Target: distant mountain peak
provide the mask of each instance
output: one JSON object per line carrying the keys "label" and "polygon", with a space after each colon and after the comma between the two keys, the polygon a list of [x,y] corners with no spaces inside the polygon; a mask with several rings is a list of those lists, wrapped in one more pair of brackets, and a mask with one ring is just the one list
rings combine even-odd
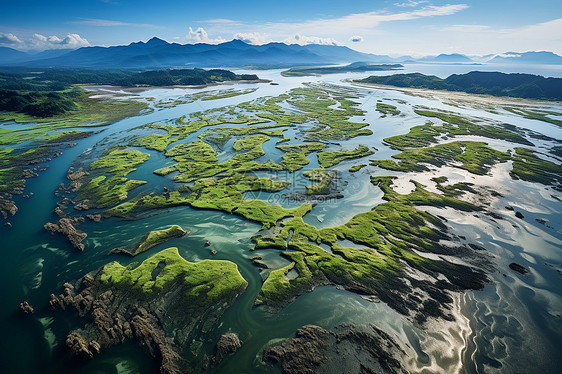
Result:
{"label": "distant mountain peak", "polygon": [[249,44],[239,39],[233,39],[233,40],[218,44],[224,46],[232,46],[236,47],[245,46],[249,46]]}
{"label": "distant mountain peak", "polygon": [[154,46],[161,45],[168,45],[169,43],[164,40],[161,39],[157,37],[153,37],[145,43],[148,45]]}

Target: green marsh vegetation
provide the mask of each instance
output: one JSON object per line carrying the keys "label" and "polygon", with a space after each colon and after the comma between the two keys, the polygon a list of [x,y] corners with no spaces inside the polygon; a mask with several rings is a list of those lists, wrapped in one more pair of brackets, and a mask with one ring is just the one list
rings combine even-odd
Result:
{"label": "green marsh vegetation", "polygon": [[308,155],[326,148],[326,145],[322,143],[305,143],[307,144],[289,145],[277,146],[278,149],[284,151],[284,155],[282,157],[282,162],[280,163],[287,171],[294,172],[301,169],[305,166],[309,164]]}
{"label": "green marsh vegetation", "polygon": [[110,152],[104,157],[91,163],[88,168],[93,171],[99,169],[103,169],[106,174],[112,174],[109,178],[105,175],[100,175],[92,179],[82,187],[77,197],[80,200],[88,200],[88,204],[97,208],[106,208],[127,199],[129,192],[142,185],[148,182],[135,180],[130,180],[125,176],[135,170],[135,167],[145,162],[149,159],[150,155],[136,150],[115,150]]}
{"label": "green marsh vegetation", "polygon": [[310,170],[303,172],[303,175],[308,178],[315,183],[311,185],[306,185],[306,193],[311,195],[324,194],[329,194],[334,188],[334,180],[339,177],[339,172],[335,170],[328,171],[323,168],[318,168],[316,169]]}
{"label": "green marsh vegetation", "polygon": [[[392,190],[392,177],[372,177],[372,183],[382,190],[386,201],[367,212],[357,214],[343,225],[319,229],[304,222],[303,218],[314,208],[312,204],[304,203],[295,208],[286,208],[267,201],[246,198],[248,192],[279,193],[290,187],[289,181],[253,175],[257,171],[266,171],[275,175],[282,172],[296,173],[309,164],[308,156],[317,152],[320,168],[304,170],[303,175],[315,183],[306,186],[307,194],[326,194],[331,192],[331,184],[340,173],[329,169],[343,161],[367,157],[375,153],[362,144],[351,150],[325,150],[327,140],[352,137],[368,125],[348,123],[350,116],[364,113],[355,105],[353,92],[337,91],[333,87],[309,85],[278,97],[257,100],[220,111],[196,113],[167,125],[152,123],[142,129],[165,130],[166,135],[150,135],[135,139],[128,145],[157,149],[177,163],[154,171],[157,175],[166,176],[176,172],[172,179],[180,185],[178,190],[138,195],[108,206],[102,215],[133,218],[146,211],[182,205],[200,209],[216,210],[239,216],[262,225],[262,230],[254,238],[256,250],[274,248],[291,263],[287,266],[271,270],[255,302],[276,307],[285,305],[295,297],[321,284],[335,284],[356,292],[375,295],[401,313],[423,320],[428,314],[448,318],[447,305],[451,300],[444,290],[455,290],[481,287],[486,278],[483,274],[468,267],[425,257],[422,253],[451,254],[451,249],[439,243],[449,238],[446,227],[440,218],[421,210],[424,206],[453,208],[464,211],[475,211],[481,209],[457,198],[469,190],[462,184],[443,187],[442,194],[430,193],[415,181],[415,191],[404,196]],[[427,159],[436,162],[461,161],[466,169],[483,174],[497,158],[507,159],[510,155],[495,151],[483,143],[459,142],[454,144],[426,148],[404,149],[400,163],[388,160],[396,170],[406,170]],[[407,144],[432,143],[444,133],[448,134],[485,132],[504,139],[519,139],[517,134],[504,130],[475,125],[459,116],[442,117],[440,113],[426,111],[427,116],[444,118],[450,121],[440,126],[427,125],[429,136],[416,133],[403,141]],[[277,144],[276,148],[283,152],[280,161],[267,160],[263,145],[274,137],[285,139],[284,133],[288,128],[311,122],[317,131],[301,130],[309,142],[297,144]],[[428,284],[408,277],[408,266],[424,273],[436,282],[440,274],[445,278],[437,291]],[[405,279],[442,302],[440,307],[429,307],[415,295]],[[126,175],[127,171],[114,164],[120,157],[113,157],[99,163],[107,170]],[[230,158],[219,162],[217,151],[228,145],[232,147]],[[205,129],[196,140],[174,144],[201,129]],[[296,117],[280,104],[294,105],[303,118]],[[251,121],[266,118],[271,123],[259,124]],[[352,166],[352,171],[359,170],[367,164]],[[296,277],[288,277],[288,272],[297,273]],[[398,142],[404,139],[392,137]]]}
{"label": "green marsh vegetation", "polygon": [[[534,146],[531,142],[521,135],[504,128],[499,128],[489,125],[477,125],[465,118],[455,114],[423,110],[415,110],[416,114],[426,117],[437,118],[445,123],[441,125],[428,124],[412,127],[407,134],[385,138],[384,141],[402,152],[391,157],[395,160],[375,160],[371,164],[388,170],[399,171],[423,171],[428,169],[423,163],[438,166],[447,164],[467,170],[474,174],[482,175],[488,173],[493,164],[513,161],[513,166],[510,174],[513,178],[550,185],[560,188],[560,179],[562,175],[562,166],[540,157],[531,149],[516,146],[513,153],[500,152],[490,147],[485,143],[473,141],[454,141],[454,137],[460,135],[474,135],[507,141],[520,144]],[[432,145],[440,140],[444,136],[452,141],[442,144]]]}
{"label": "green marsh vegetation", "polygon": [[435,145],[430,147],[406,149],[397,155],[392,156],[393,159],[399,160],[399,162],[391,160],[376,160],[371,162],[371,165],[394,171],[425,171],[429,169],[422,164],[431,164],[437,166],[449,165],[453,162],[455,167],[467,170],[474,174],[482,175],[486,174],[495,163],[508,161],[511,158],[509,153],[500,152],[491,148],[485,143],[481,142],[461,141],[454,141],[449,143]]}
{"label": "green marsh vegetation", "polygon": [[361,158],[375,154],[367,146],[363,145],[358,145],[356,148],[350,151],[324,151],[318,153],[318,160],[321,166],[325,168],[334,166],[346,160],[352,159]]}
{"label": "green marsh vegetation", "polygon": [[110,251],[113,253],[124,253],[129,255],[133,257],[146,251],[157,245],[161,244],[171,239],[181,237],[188,233],[178,225],[174,225],[166,229],[151,231],[147,233],[130,249],[124,249],[120,248]]}
{"label": "green marsh vegetation", "polygon": [[537,152],[525,148],[517,147],[514,149],[515,153],[512,158],[513,160],[513,167],[509,174],[516,179],[520,179],[531,182],[536,182],[554,186],[557,190],[562,191],[562,165],[546,160],[537,156]]}
{"label": "green marsh vegetation", "polygon": [[359,164],[361,165],[356,165],[352,166],[348,171],[353,173],[358,171],[367,166],[367,164]]}
{"label": "green marsh vegetation", "polygon": [[382,114],[382,117],[386,117],[388,115],[395,116],[400,114],[400,112],[397,108],[397,107],[393,105],[380,102],[377,102],[376,106],[376,110]]}
{"label": "green marsh vegetation", "polygon": [[[116,262],[109,263],[103,267],[97,279],[99,288],[127,293],[127,303],[134,303],[140,301],[146,302],[164,297],[172,289],[180,285],[179,298],[176,302],[176,306],[185,314],[201,315],[208,308],[224,302],[231,302],[247,287],[247,282],[240,274],[236,265],[230,261],[208,260],[192,263],[186,260],[179,255],[177,248],[172,247],[161,251],[145,260],[137,268],[125,267]],[[157,268],[159,270],[154,277]]]}
{"label": "green marsh vegetation", "polygon": [[562,126],[562,120],[549,117],[550,116],[555,116],[559,117],[562,116],[562,113],[544,110],[510,107],[503,107],[503,109],[517,115],[523,116],[525,118],[529,119],[533,119],[554,124],[558,126]]}
{"label": "green marsh vegetation", "polygon": [[205,101],[209,101],[222,99],[229,98],[252,93],[256,91],[258,88],[253,88],[242,90],[231,88],[230,89],[206,91],[197,93],[189,94],[184,95],[177,98],[164,99],[154,102],[154,107],[159,109],[176,107],[176,106],[188,103],[192,103],[198,100]]}
{"label": "green marsh vegetation", "polygon": [[[466,211],[472,211],[480,209],[471,204],[452,198],[428,192],[417,182],[415,191],[407,195],[400,195],[390,188],[393,179],[389,177],[378,177],[371,180],[383,190],[386,202],[377,206],[370,211],[356,215],[346,224],[330,228],[318,229],[303,222],[302,218],[296,217],[282,223],[279,228],[267,235],[255,236],[256,249],[274,248],[291,251],[279,253],[290,260],[291,264],[273,271],[265,281],[255,303],[276,306],[284,305],[303,292],[309,291],[321,284],[335,284],[357,292],[375,295],[401,313],[423,319],[426,314],[446,317],[446,303],[451,301],[448,297],[442,298],[444,310],[438,309],[431,312],[419,303],[407,301],[408,288],[401,284],[406,266],[410,266],[433,277],[442,273],[449,282],[442,285],[447,289],[470,288],[480,288],[485,279],[484,275],[469,268],[439,260],[432,260],[419,256],[418,252],[445,254],[451,250],[439,244],[440,240],[447,238],[446,227],[439,218],[415,208],[421,206],[451,207]],[[339,244],[344,238],[360,246],[351,248]],[[286,274],[294,268],[299,275],[293,279],[287,278]],[[327,245],[330,249],[325,249],[322,245]],[[465,279],[467,274],[473,279]]]}
{"label": "green marsh vegetation", "polygon": [[348,121],[353,116],[360,116],[365,113],[358,105],[347,97],[345,92],[339,92],[335,89],[329,86],[321,86],[309,84],[301,88],[292,89],[290,93],[292,97],[288,102],[304,112],[309,117],[315,120],[317,123],[311,130],[302,130],[308,140],[317,140],[348,139],[363,135],[371,135],[373,132],[365,127],[370,126],[366,123],[358,123]]}

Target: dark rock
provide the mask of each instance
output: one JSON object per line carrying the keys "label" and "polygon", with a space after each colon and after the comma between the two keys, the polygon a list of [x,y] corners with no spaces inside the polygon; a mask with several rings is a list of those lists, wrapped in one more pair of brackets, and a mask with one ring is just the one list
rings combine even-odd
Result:
{"label": "dark rock", "polygon": [[476,244],[470,243],[468,244],[472,249],[480,251],[484,251],[487,249],[483,247]]}
{"label": "dark rock", "polygon": [[503,216],[500,215],[494,212],[490,211],[489,213],[488,211],[489,216],[495,219],[501,220],[504,219]]}
{"label": "dark rock", "polygon": [[515,214],[516,217],[520,219],[523,219],[524,217],[524,216],[521,212],[517,211]]}
{"label": "dark rock", "polygon": [[216,352],[211,361],[211,364],[214,366],[218,365],[225,357],[231,354],[236,352],[243,345],[236,333],[224,333],[219,339],[216,346]]}
{"label": "dark rock", "polygon": [[56,213],[58,217],[62,218],[65,215],[63,210],[58,206],[55,209],[55,213]]}
{"label": "dark rock", "polygon": [[67,179],[71,181],[69,189],[73,192],[77,191],[81,186],[82,186],[84,177],[89,175],[89,173],[80,168],[79,170],[73,171],[72,169],[68,171],[67,175]]}
{"label": "dark rock", "polygon": [[505,206],[505,209],[512,211],[514,211],[514,208],[510,206]]}
{"label": "dark rock", "polygon": [[83,232],[76,229],[73,224],[83,222],[83,217],[74,219],[64,218],[59,219],[58,224],[51,223],[49,222],[44,225],[44,229],[51,232],[60,234],[66,236],[72,245],[79,250],[82,251],[85,249],[85,245],[81,242],[87,237],[87,234]]}
{"label": "dark rock", "polygon": [[512,270],[524,275],[524,274],[528,273],[528,270],[523,266],[513,262],[514,263],[510,263],[509,266]]}
{"label": "dark rock", "polygon": [[286,341],[280,345],[266,348],[263,355],[264,361],[282,367],[283,373],[292,374],[335,373],[407,373],[401,366],[401,362],[406,358],[405,353],[392,337],[373,325],[352,325],[338,326],[334,332],[312,325],[308,325],[297,330],[295,338]]}
{"label": "dark rock", "polygon": [[88,205],[87,206],[88,200],[85,200],[75,205],[74,208],[75,210],[82,211],[88,210],[90,209]]}
{"label": "dark rock", "polygon": [[66,341],[66,345],[75,356],[87,358],[93,358],[95,354],[99,353],[100,348],[100,344],[96,341],[92,341],[88,342],[86,339],[76,332],[72,332],[72,333],[68,335]]}
{"label": "dark rock", "polygon": [[26,301],[22,301],[24,302],[20,303],[20,309],[24,314],[28,314],[29,315],[34,313],[34,308]]}
{"label": "dark rock", "polygon": [[86,217],[92,221],[96,222],[100,222],[102,218],[101,214],[87,214]]}
{"label": "dark rock", "polygon": [[[213,305],[204,308],[192,306],[203,301],[195,296],[188,302],[184,299],[185,287],[181,282],[169,282],[164,292],[150,292],[146,293],[133,292],[129,289],[103,280],[105,268],[101,268],[95,275],[87,274],[74,285],[65,282],[59,295],[52,294],[49,303],[52,308],[74,312],[84,320],[85,325],[81,328],[73,331],[67,336],[66,344],[73,354],[84,359],[91,359],[102,349],[133,339],[151,355],[160,365],[160,373],[175,374],[197,372],[201,372],[200,367],[193,368],[181,355],[186,345],[193,340],[193,334],[202,326],[211,326],[245,288],[245,284],[233,294],[225,295]],[[225,349],[228,350],[229,345],[225,343]]]}
{"label": "dark rock", "polygon": [[0,198],[0,211],[5,219],[10,215],[13,216],[17,213],[18,209],[16,205],[15,206],[15,202],[7,199]]}

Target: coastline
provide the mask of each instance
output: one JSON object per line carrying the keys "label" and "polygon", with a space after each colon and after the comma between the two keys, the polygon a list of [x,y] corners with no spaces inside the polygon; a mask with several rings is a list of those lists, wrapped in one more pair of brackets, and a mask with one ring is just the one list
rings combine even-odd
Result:
{"label": "coastline", "polygon": [[351,81],[351,85],[364,88],[372,88],[386,90],[391,90],[400,92],[415,96],[428,97],[434,97],[441,100],[447,100],[470,101],[471,105],[479,105],[488,107],[491,105],[530,105],[528,106],[538,105],[542,106],[547,105],[562,105],[562,101],[535,100],[531,99],[502,96],[497,96],[468,93],[461,91],[434,90],[421,88],[405,87],[368,83],[362,83]]}
{"label": "coastline", "polygon": [[270,83],[273,81],[266,79],[259,79],[255,80],[234,80],[197,85],[182,85],[160,86],[137,86],[133,87],[123,86],[101,85],[80,85],[80,87],[90,92],[100,93],[91,97],[102,98],[119,97],[132,96],[136,94],[154,89],[201,89],[216,86],[226,86],[240,83],[245,84],[266,83]]}

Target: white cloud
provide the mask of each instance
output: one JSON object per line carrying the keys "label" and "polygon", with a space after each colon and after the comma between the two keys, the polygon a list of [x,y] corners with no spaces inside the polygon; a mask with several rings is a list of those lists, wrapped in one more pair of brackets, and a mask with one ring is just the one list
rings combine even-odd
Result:
{"label": "white cloud", "polygon": [[485,25],[453,25],[451,26],[447,26],[442,28],[443,31],[454,32],[480,33],[485,32],[491,31],[493,29],[489,26]]}
{"label": "white cloud", "polygon": [[521,57],[521,54],[515,53],[513,53],[505,54],[502,53],[500,54],[495,55],[495,57],[512,58],[516,58]]}
{"label": "white cloud", "polygon": [[453,15],[469,7],[465,4],[448,4],[441,6],[430,5],[417,9],[410,9],[397,12],[379,11],[351,14],[336,18],[323,18],[313,19],[301,22],[273,22],[246,24],[231,19],[214,19],[200,22],[205,24],[207,29],[216,34],[234,33],[246,32],[246,30],[251,29],[265,35],[276,35],[280,39],[286,38],[293,41],[294,35],[320,35],[327,37],[348,39],[351,35],[371,35],[378,32],[377,28],[383,23],[387,22],[413,20],[428,17]]}
{"label": "white cloud", "polygon": [[74,21],[70,23],[99,27],[106,27],[127,26],[132,27],[153,28],[158,28],[160,27],[155,25],[149,24],[144,24],[124,22],[120,21],[100,19],[85,18],[77,21]]}
{"label": "white cloud", "polygon": [[82,47],[90,46],[90,43],[84,38],[77,34],[67,34],[65,38],[60,38],[56,36],[45,36],[37,33],[25,44],[28,49],[42,50],[51,49],[74,49]]}
{"label": "white cloud", "polygon": [[287,44],[295,44],[304,45],[311,44],[332,45],[342,45],[335,40],[331,38],[325,38],[313,36],[308,36],[302,35],[297,33],[282,41]]}
{"label": "white cloud", "polygon": [[201,27],[197,28],[195,31],[189,26],[189,32],[186,36],[187,41],[193,43],[191,44],[201,43],[216,44],[221,43],[226,41],[220,36],[214,39],[209,38],[208,33]]}
{"label": "white cloud", "polygon": [[395,13],[381,12],[372,12],[352,14],[338,18],[309,20],[301,23],[280,23],[266,24],[266,28],[272,28],[277,31],[290,30],[304,34],[314,34],[329,35],[340,34],[347,35],[351,33],[370,32],[382,23],[386,22],[412,20],[427,17],[452,15],[469,7],[465,4],[455,4],[457,5],[430,6],[419,9],[406,12]]}
{"label": "white cloud", "polygon": [[[562,53],[562,18],[552,20],[532,25],[527,25],[514,28],[498,28],[486,25],[461,25],[445,26],[434,30],[442,35],[442,44],[445,45],[452,43],[457,46],[457,50],[462,50],[466,53],[480,54],[504,52],[509,50],[524,51],[548,50],[559,54]],[[483,39],[487,43],[482,43]]]}
{"label": "white cloud", "polygon": [[362,36],[352,36],[350,39],[351,42],[355,42],[355,43],[359,42],[363,42],[363,40],[364,40]]}
{"label": "white cloud", "polygon": [[403,3],[395,3],[394,5],[398,7],[415,7],[421,4],[427,3],[430,1],[424,0],[417,1],[409,0],[407,2]]}
{"label": "white cloud", "polygon": [[265,44],[267,39],[265,35],[258,32],[254,32],[244,33],[240,32],[233,35],[233,38],[239,40],[243,41],[250,44],[260,45],[261,44]]}
{"label": "white cloud", "polygon": [[17,36],[11,33],[0,33],[0,44],[8,44],[10,45],[21,44],[22,42]]}
{"label": "white cloud", "polygon": [[0,33],[0,44],[6,44],[11,46],[20,50],[37,50],[60,49],[76,49],[82,47],[88,46],[91,44],[86,39],[77,34],[68,34],[63,38],[54,35],[46,36],[36,33],[31,38],[23,39],[23,40],[11,33],[4,34]]}

